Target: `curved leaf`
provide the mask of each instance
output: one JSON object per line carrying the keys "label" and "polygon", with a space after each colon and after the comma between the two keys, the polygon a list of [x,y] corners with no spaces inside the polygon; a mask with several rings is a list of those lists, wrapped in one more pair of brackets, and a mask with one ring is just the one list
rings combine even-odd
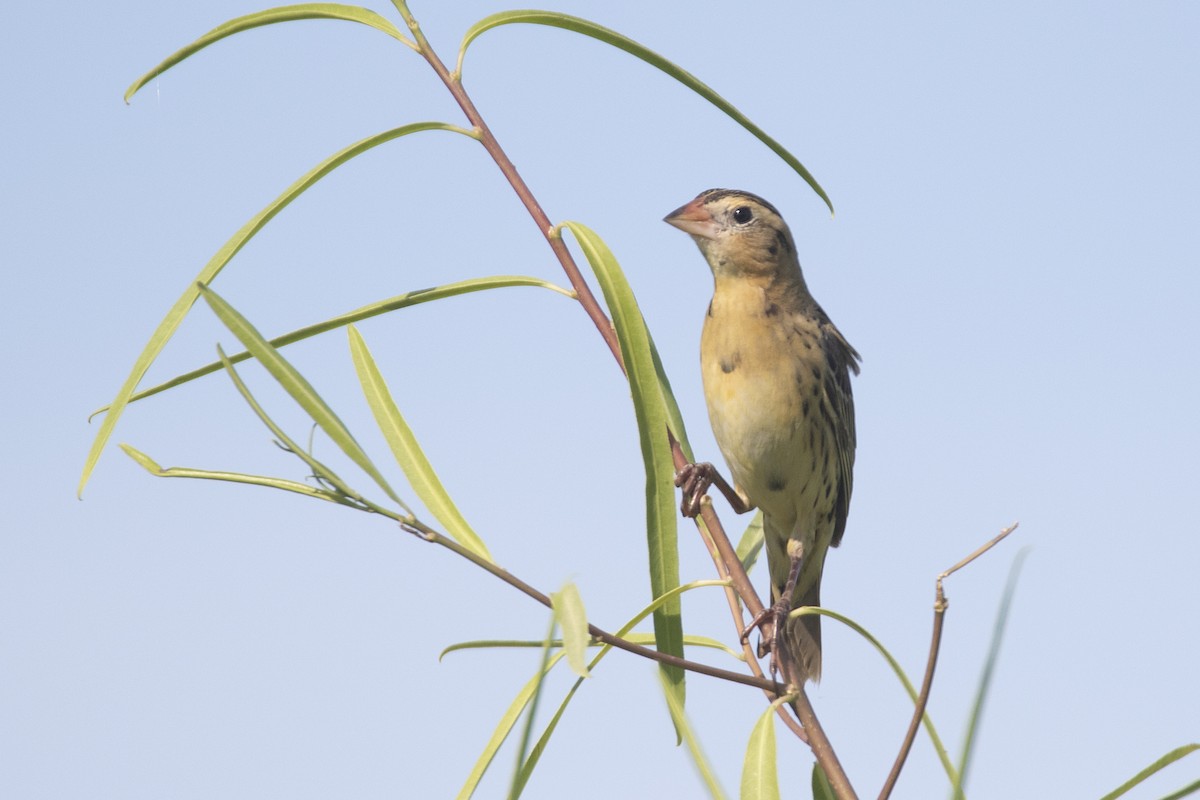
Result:
{"label": "curved leaf", "polygon": [[545,677],[564,655],[561,651],[551,655],[549,659],[519,692],[501,718],[468,776],[467,780],[457,795],[457,800],[466,800],[471,798],[499,749],[519,720],[526,707],[538,692]]}
{"label": "curved leaf", "polygon": [[[1102,797],[1101,800],[1115,800],[1148,778],[1176,761],[1193,752],[1200,749],[1200,744],[1192,743],[1172,750],[1154,762],[1118,788]],[[1181,797],[1184,795],[1174,794],[1171,797]]]}
{"label": "curved leaf", "polygon": [[309,19],[331,19],[360,23],[381,31],[416,50],[416,45],[405,37],[393,24],[375,12],[362,7],[330,3],[306,3],[278,7],[257,12],[227,21],[169,56],[134,82],[126,91],[124,98],[127,103],[147,83],[197,52],[222,39],[253,28],[290,21]]}
{"label": "curved leaf", "polygon": [[[831,618],[845,625],[860,635],[882,655],[897,677],[913,702],[917,701],[919,694],[906,673],[892,654],[877,638],[861,625],[850,618],[839,613],[820,607],[807,606],[793,610],[788,617],[794,617],[815,614]],[[923,724],[947,775],[952,784],[958,780],[958,771],[951,762],[946,748],[936,730],[927,710],[923,716]]]}
{"label": "curved leaf", "polygon": [[701,778],[708,790],[709,796],[715,800],[725,800],[726,795],[709,760],[704,752],[695,730],[682,707],[678,705],[676,696],[665,684],[667,678],[659,671],[659,679],[664,685],[664,694],[672,719],[684,742]]}
{"label": "curved leaf", "polygon": [[780,698],[772,703],[758,720],[750,736],[743,767],[740,796],[741,800],[780,800],[776,760],[776,743],[774,725],[776,710],[785,698]]}
{"label": "curved leaf", "polygon": [[[370,304],[315,324],[306,326],[268,340],[271,346],[278,348],[366,319],[392,311],[436,300],[489,289],[521,286],[545,288],[568,297],[576,297],[574,292],[547,281],[533,277],[502,275],[464,280],[436,287],[412,291]],[[177,376],[163,383],[137,393],[128,399],[132,403],[191,381],[222,369],[222,362],[214,361],[204,366]],[[243,351],[228,357],[231,363],[239,363],[252,357],[248,352]],[[92,413],[93,417],[108,410],[107,405]]]}
{"label": "curved leaf", "polygon": [[163,468],[147,455],[127,444],[120,443],[121,449],[147,471],[158,477],[173,477],[203,479],[223,481],[276,488],[335,503],[341,503],[340,498],[334,493],[305,484],[290,480],[240,473],[176,467]]}
{"label": "curved leaf", "polygon": [[456,73],[461,76],[463,62],[467,48],[473,40],[488,30],[510,24],[535,24],[559,28],[582,34],[620,49],[640,59],[675,79],[702,97],[730,117],[774,152],[806,181],[833,213],[833,208],[830,198],[816,180],[797,158],[707,85],[690,73],[647,47],[617,32],[585,19],[566,14],[536,10],[516,10],[493,14],[479,21],[468,30],[460,47]]}
{"label": "curved leaf", "polygon": [[[599,282],[614,324],[631,390],[646,475],[647,532],[652,596],[664,596],[679,585],[678,552],[673,459],[665,432],[669,416],[651,351],[649,334],[633,293],[617,261],[605,243],[592,231],[581,223],[567,222],[562,225],[572,231]],[[654,625],[659,651],[683,657],[681,606],[676,597],[654,611]],[[679,706],[683,706],[684,678],[682,669],[660,665],[678,694]]]}
{"label": "curved leaf", "polygon": [[117,423],[141,379],[170,339],[199,296],[197,284],[210,284],[233,257],[279,212],[319,180],[345,162],[383,143],[413,133],[429,130],[447,130],[474,138],[475,133],[447,123],[435,122],[421,122],[401,126],[360,140],[323,161],[295,182],[251,219],[224,244],[191,282],[160,323],[136,360],[128,376],[112,402],[88,453],[76,494],[81,495]]}
{"label": "curved leaf", "polygon": [[569,667],[578,677],[585,678],[590,677],[586,664],[587,649],[591,642],[585,608],[577,586],[572,582],[567,582],[559,592],[551,595],[553,609],[562,632],[562,646],[567,658]]}
{"label": "curved leaf", "polygon": [[463,516],[444,487],[395,403],[386,384],[365,343],[352,324],[348,329],[353,363],[372,413],[394,456],[419,498],[456,541],[489,561],[493,560],[487,548]]}
{"label": "curved leaf", "polygon": [[344,424],[303,376],[272,347],[248,321],[210,288],[200,287],[201,294],[221,321],[316,423],[327,436],[395,502],[411,515],[412,511],[394,492]]}

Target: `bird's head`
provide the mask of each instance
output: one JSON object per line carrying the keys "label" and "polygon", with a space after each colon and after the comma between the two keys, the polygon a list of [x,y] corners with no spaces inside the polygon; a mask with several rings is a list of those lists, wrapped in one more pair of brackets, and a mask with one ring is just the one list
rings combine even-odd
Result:
{"label": "bird's head", "polygon": [[710,189],[665,217],[664,221],[690,235],[704,254],[716,277],[761,277],[774,279],[783,275],[799,274],[794,242],[787,226],[778,212],[770,203],[751,193],[737,190]]}

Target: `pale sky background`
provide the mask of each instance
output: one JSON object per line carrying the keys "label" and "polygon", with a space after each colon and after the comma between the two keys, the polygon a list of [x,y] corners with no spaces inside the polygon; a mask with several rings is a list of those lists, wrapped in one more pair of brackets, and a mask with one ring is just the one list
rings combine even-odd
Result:
{"label": "pale sky background", "polygon": [[[811,288],[865,360],[856,384],[859,442],[854,501],[844,544],[827,562],[824,601],[875,631],[916,676],[925,662],[935,575],[1015,519],[1020,532],[947,585],[951,606],[930,712],[956,755],[1003,586],[1016,552],[1029,546],[969,785],[970,798],[1099,797],[1172,748],[1200,739],[1197,498],[1200,197],[1200,5],[1188,1],[1131,3],[591,3],[563,0],[552,7],[616,28],[696,73],[792,150],[831,193],[837,217],[765,147],[683,87],[621,52],[564,31],[514,26],[487,33],[469,52],[464,82],[552,218],[585,221],[621,259],[661,350],[699,455],[719,461],[701,398],[696,349],[712,280],[694,244],[659,220],[705,187],[744,187],[773,201],[791,224]],[[3,19],[3,336],[8,343],[0,607],[0,796],[10,798],[450,798],[539,656],[533,651],[438,652],[465,639],[542,637],[547,612],[471,566],[372,517],[282,493],[212,483],[155,480],[111,446],[80,503],[73,492],[95,428],[86,414],[110,400],[161,315],[226,238],[294,179],[346,144],[410,120],[463,120],[422,60],[378,31],[341,22],[301,22],[227,39],[152,83],[126,108],[123,89],[165,55],[227,19],[265,7],[251,0],[192,3],[11,4]],[[625,383],[581,308],[550,292],[514,288],[403,310],[360,327],[448,489],[502,564],[546,592],[574,579],[596,624],[613,630],[648,601],[640,456]],[[278,333],[405,291],[493,273],[566,279],[483,149],[463,137],[429,132],[382,146],[336,172],[281,214],[220,276],[215,288],[267,333]],[[528,789],[527,798],[694,797],[703,789],[672,731],[651,663],[614,653],[576,697]],[[131,408],[115,434],[164,463],[303,478],[220,375]],[[825,680],[811,696],[860,794],[874,797],[898,746],[911,706],[888,669],[857,636],[826,622]],[[764,704],[758,691],[691,678],[688,710],[729,794],[736,796],[746,740]],[[355,384],[343,332],[287,351],[379,460],[390,463]],[[234,340],[199,306],[151,372],[159,380],[205,362]],[[468,25],[504,4],[414,2],[414,11],[447,61]],[[922,736],[895,796],[945,797],[947,780]],[[687,631],[734,640],[723,597],[709,589],[685,600]],[[242,372],[292,435],[306,437],[306,420],[258,369]],[[784,796],[804,796],[811,756],[780,730]],[[1200,776],[1195,754],[1128,796],[1154,799]],[[684,580],[712,577],[712,567],[690,525],[679,527]],[[514,756],[505,748],[478,797],[503,796]],[[569,684],[563,672],[546,689],[543,722]],[[745,523],[717,504],[734,537]]]}

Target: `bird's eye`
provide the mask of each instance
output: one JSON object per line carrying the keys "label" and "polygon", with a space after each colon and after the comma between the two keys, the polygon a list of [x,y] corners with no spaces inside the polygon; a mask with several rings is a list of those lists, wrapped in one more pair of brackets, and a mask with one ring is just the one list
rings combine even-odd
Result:
{"label": "bird's eye", "polygon": [[732,215],[735,222],[742,225],[749,223],[753,218],[753,213],[749,206],[739,206],[733,210]]}

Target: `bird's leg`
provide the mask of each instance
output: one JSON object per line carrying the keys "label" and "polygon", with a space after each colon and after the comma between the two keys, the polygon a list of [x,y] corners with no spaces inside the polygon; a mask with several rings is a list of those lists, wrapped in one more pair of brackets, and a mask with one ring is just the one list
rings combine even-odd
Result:
{"label": "bird's leg", "polygon": [[783,635],[784,625],[792,609],[792,598],[803,563],[803,545],[795,540],[790,540],[787,549],[790,560],[789,571],[783,590],[773,605],[765,608],[751,619],[741,634],[740,641],[745,643],[753,630],[768,622],[773,625],[768,645],[765,639],[760,643],[758,656],[762,658],[768,650],[771,654],[770,670],[773,676],[778,670]]}
{"label": "bird's leg", "polygon": [[675,486],[682,488],[681,514],[691,519],[699,514],[702,500],[710,487],[715,485],[730,504],[735,513],[740,514],[744,513],[753,507],[725,480],[711,463],[701,462],[686,465],[677,472],[675,478]]}

